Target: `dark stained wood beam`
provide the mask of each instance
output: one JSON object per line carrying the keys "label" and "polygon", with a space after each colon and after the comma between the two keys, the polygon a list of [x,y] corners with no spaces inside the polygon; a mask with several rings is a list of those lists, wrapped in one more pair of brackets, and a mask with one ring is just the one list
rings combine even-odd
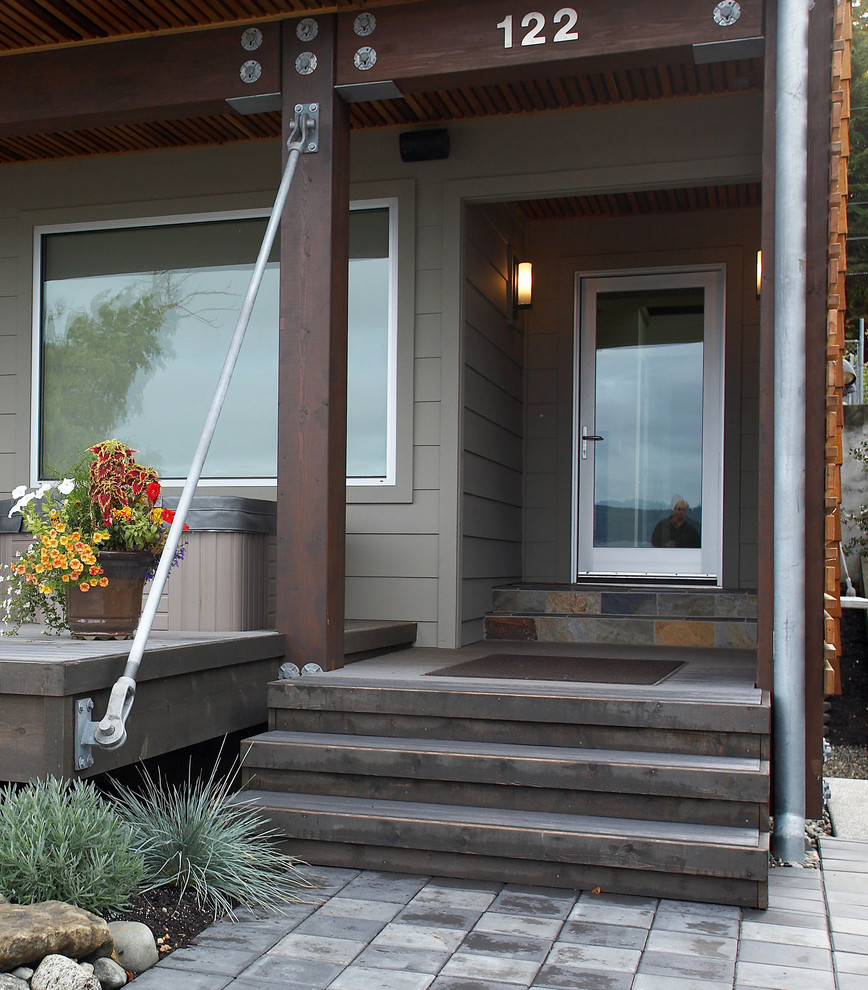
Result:
{"label": "dark stained wood beam", "polygon": [[[446,4],[429,2],[377,9],[373,31],[359,35],[371,27],[357,24],[356,12],[339,15],[337,79],[338,85],[355,85],[386,80],[398,81],[409,93],[415,79],[425,78],[428,87],[434,79],[445,76],[456,79],[469,72],[541,69],[548,65],[602,56],[664,50],[761,37],[764,0],[741,0],[741,15],[733,25],[719,26],[713,18],[714,3],[685,2],[681,0],[657,0],[650,8],[646,0],[620,0],[616,3],[575,4],[569,7],[559,0],[539,0],[523,3],[513,0],[478,0],[448,9]],[[373,65],[369,49],[375,52]]]}
{"label": "dark stained wood beam", "polygon": [[[319,34],[312,42],[299,43],[293,22],[287,23],[283,42],[285,139],[297,104],[320,105],[319,151],[301,157],[281,227],[281,300],[279,365],[276,625],[287,637],[287,656],[300,665],[314,661],[329,670],[344,664],[344,626],[348,229],[349,215],[349,117],[347,105],[334,94],[334,17],[318,17]],[[316,53],[317,67],[310,75],[299,75],[295,60],[301,51]]]}
{"label": "dark stained wood beam", "polygon": [[[241,47],[242,26],[29,53],[0,58],[0,137],[220,114],[228,111],[227,99],[280,92],[280,24],[262,23],[262,45],[253,52]],[[251,59],[261,66],[261,76],[253,83],[242,82],[241,67]]]}

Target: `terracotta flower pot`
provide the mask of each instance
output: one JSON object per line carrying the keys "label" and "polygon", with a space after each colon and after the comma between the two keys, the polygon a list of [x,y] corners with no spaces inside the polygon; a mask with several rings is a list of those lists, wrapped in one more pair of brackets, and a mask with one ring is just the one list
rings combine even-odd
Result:
{"label": "terracotta flower pot", "polygon": [[68,624],[72,636],[103,639],[129,639],[135,632],[141,615],[143,590],[146,575],[154,562],[154,555],[147,551],[124,552],[120,551],[103,551],[98,554],[98,561],[108,579],[107,587],[92,587],[85,593],[76,586],[68,587],[66,593]]}

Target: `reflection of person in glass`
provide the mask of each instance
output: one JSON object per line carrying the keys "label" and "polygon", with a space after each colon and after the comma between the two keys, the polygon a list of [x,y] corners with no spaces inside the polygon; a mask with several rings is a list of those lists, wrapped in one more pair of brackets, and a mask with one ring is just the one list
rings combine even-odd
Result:
{"label": "reflection of person in glass", "polygon": [[682,497],[675,495],[672,501],[672,513],[669,517],[658,522],[653,531],[651,537],[652,546],[663,548],[699,548],[701,544],[699,531],[687,520],[688,504]]}

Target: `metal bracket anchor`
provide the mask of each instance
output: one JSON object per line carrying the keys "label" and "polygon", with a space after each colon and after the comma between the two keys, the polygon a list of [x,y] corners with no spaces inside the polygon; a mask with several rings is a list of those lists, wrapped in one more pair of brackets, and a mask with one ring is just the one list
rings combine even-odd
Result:
{"label": "metal bracket anchor", "polygon": [[295,104],[296,123],[303,135],[299,148],[302,154],[316,153],[318,149],[318,141],[320,110],[319,104]]}
{"label": "metal bracket anchor", "polygon": [[94,706],[92,698],[78,699],[75,705],[75,740],[74,769],[79,772],[83,771],[91,767],[94,763],[92,748],[95,743],[94,728],[96,724],[91,717]]}
{"label": "metal bracket anchor", "polygon": [[80,699],[76,702],[75,715],[75,727],[76,749],[74,756],[75,770],[80,771],[88,769],[93,763],[92,747],[97,746],[103,749],[113,750],[122,747],[127,737],[125,725],[135,698],[136,682],[131,678],[123,674],[117,681],[112,688],[104,718],[99,723],[90,719],[94,704],[91,698]]}

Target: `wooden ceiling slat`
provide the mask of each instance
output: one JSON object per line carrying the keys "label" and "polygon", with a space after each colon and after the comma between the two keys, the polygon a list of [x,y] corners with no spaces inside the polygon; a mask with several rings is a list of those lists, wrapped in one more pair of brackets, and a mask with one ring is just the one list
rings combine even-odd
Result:
{"label": "wooden ceiling slat", "polygon": [[124,17],[124,12],[119,5],[109,8],[95,0],[67,0],[73,7],[82,13],[97,26],[93,37],[104,37],[113,34],[126,34],[130,31],[129,23]]}
{"label": "wooden ceiling slat", "polygon": [[34,5],[26,0],[7,0],[7,6],[10,13],[14,13],[16,22],[27,37],[39,32],[43,32],[50,42],[60,43],[64,41],[66,25],[45,11],[34,11]]}
{"label": "wooden ceiling slat", "polygon": [[2,48],[6,50],[14,50],[30,43],[30,39],[36,34],[45,39],[45,43],[50,43],[50,37],[44,28],[29,28],[24,18],[20,12],[13,12],[14,16],[9,18],[8,28],[2,39]]}
{"label": "wooden ceiling slat", "polygon": [[515,206],[520,216],[526,220],[576,219],[586,217],[616,217],[650,215],[671,212],[694,212],[700,210],[718,210],[759,206],[761,201],[760,186],[757,182],[721,186],[650,190],[636,190],[619,193],[561,197],[518,202]]}
{"label": "wooden ceiling slat", "polygon": [[625,73],[628,77],[635,99],[639,101],[644,101],[649,99],[649,92],[647,86],[646,75],[644,69],[640,69],[631,73]]}
{"label": "wooden ceiling slat", "polygon": [[486,100],[491,105],[493,114],[504,114],[509,112],[508,105],[500,88],[492,86],[485,86],[483,90]]}
{"label": "wooden ceiling slat", "polygon": [[666,66],[654,70],[659,83],[661,96],[665,99],[670,99],[674,96],[671,72],[670,67]]}
{"label": "wooden ceiling slat", "polygon": [[475,87],[464,90],[464,96],[469,106],[471,115],[477,117],[487,116],[487,112],[483,100],[481,91]]}
{"label": "wooden ceiling slat", "polygon": [[153,31],[170,28],[170,23],[164,13],[162,8],[151,3],[150,0],[127,0],[128,3],[136,9],[149,25],[147,31]]}
{"label": "wooden ceiling slat", "polygon": [[664,96],[664,92],[660,75],[654,67],[643,71],[644,81],[649,100],[656,100],[660,99]]}
{"label": "wooden ceiling slat", "polygon": [[614,76],[621,101],[634,102],[640,98],[638,95],[638,88],[635,84],[638,74],[634,72],[622,71],[618,71]]}
{"label": "wooden ceiling slat", "polygon": [[79,39],[84,37],[83,31],[93,32],[98,28],[89,18],[85,18],[67,3],[62,0],[39,0],[38,7],[44,10],[47,14],[66,26],[68,33],[63,37],[66,41]]}
{"label": "wooden ceiling slat", "polygon": [[551,85],[555,95],[557,102],[559,106],[568,106],[573,103],[573,99],[568,92],[565,80],[556,76],[551,81]]}

